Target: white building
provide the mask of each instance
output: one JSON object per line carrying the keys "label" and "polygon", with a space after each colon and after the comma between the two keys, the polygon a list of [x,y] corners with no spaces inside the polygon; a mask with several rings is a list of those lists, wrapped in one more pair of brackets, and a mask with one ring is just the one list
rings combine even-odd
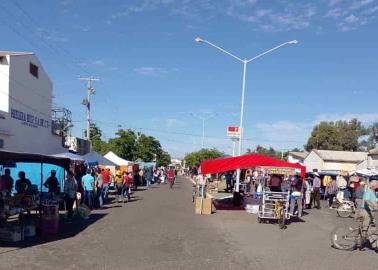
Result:
{"label": "white building", "polygon": [[368,152],[359,152],[341,151],[319,150],[312,150],[309,155],[305,158],[304,163],[308,172],[312,172],[315,168],[319,171],[334,171],[332,172],[346,171],[350,172],[362,168],[362,164],[368,159]]}
{"label": "white building", "polygon": [[32,53],[16,52],[0,52],[0,149],[11,151],[39,153],[48,154],[64,152],[68,150],[62,146],[62,137],[52,134],[52,119],[51,115],[52,103],[52,83],[36,56]]}
{"label": "white building", "polygon": [[300,152],[298,152],[292,151],[294,152],[289,152],[288,157],[288,162],[291,163],[295,164],[298,163],[304,165],[304,162],[305,158],[310,154],[306,151]]}

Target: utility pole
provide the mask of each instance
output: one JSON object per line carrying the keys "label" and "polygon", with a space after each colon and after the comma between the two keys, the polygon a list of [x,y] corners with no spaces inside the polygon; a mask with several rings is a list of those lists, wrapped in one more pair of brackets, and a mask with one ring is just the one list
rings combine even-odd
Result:
{"label": "utility pole", "polygon": [[82,105],[86,106],[87,118],[86,138],[90,143],[90,134],[91,114],[91,96],[95,93],[95,89],[93,87],[93,83],[94,81],[98,81],[101,79],[91,76],[89,77],[79,77],[79,80],[86,81],[87,83],[87,98],[82,100]]}

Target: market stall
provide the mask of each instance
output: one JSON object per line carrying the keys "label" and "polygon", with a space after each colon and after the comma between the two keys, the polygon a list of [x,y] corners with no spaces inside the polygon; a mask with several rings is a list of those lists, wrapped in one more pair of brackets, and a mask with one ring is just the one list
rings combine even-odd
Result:
{"label": "market stall", "polygon": [[212,174],[219,173],[241,169],[247,169],[259,167],[287,168],[294,168],[304,177],[306,173],[306,167],[299,164],[294,164],[281,160],[259,154],[250,154],[246,155],[212,160],[206,160],[202,162],[201,167],[201,173],[205,175],[206,174]]}
{"label": "market stall", "polygon": [[95,151],[91,151],[93,152],[88,153],[82,157],[87,165],[90,167],[95,166],[105,167],[109,168],[113,167],[115,171],[116,164]]}
{"label": "market stall", "polygon": [[[58,227],[58,202],[52,198],[42,196],[44,176],[47,175],[46,168],[50,169],[54,165],[64,170],[68,170],[70,165],[70,159],[61,157],[37,154],[0,151],[0,169],[10,168],[14,171],[19,171],[28,169],[33,170],[39,169],[39,185],[31,183],[33,185],[28,184],[25,192],[14,194],[14,192],[8,192],[2,191],[0,194],[0,240],[11,241],[17,241],[21,240],[26,236],[31,236],[35,234],[35,227],[25,223],[25,220],[31,216],[31,212],[34,211],[40,213],[37,217],[41,217],[40,224],[42,232],[56,232]],[[25,166],[30,164],[30,167]]]}
{"label": "market stall", "polygon": [[104,157],[112,162],[118,166],[120,171],[127,171],[131,172],[134,164],[134,162],[129,161],[122,158],[117,155],[111,151],[104,155]]}

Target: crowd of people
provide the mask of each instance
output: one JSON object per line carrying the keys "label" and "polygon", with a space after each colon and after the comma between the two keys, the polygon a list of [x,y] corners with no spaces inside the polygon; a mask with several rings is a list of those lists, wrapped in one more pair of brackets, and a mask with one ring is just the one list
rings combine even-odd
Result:
{"label": "crowd of people", "polygon": [[[84,204],[90,209],[98,209],[103,207],[105,203],[109,203],[109,193],[110,189],[114,189],[116,197],[115,202],[122,203],[126,203],[130,201],[132,191],[136,191],[139,186],[146,186],[147,190],[153,184],[170,183],[171,189],[176,177],[176,171],[172,168],[157,168],[147,167],[130,171],[124,171],[118,170],[114,173],[108,168],[93,167],[91,168],[80,165],[75,168],[75,171],[66,171],[62,189],[55,170],[51,170],[50,174],[43,184],[52,198],[56,196],[63,195],[68,220],[72,219],[74,212],[73,210],[75,202],[78,204]],[[31,180],[27,179],[25,171],[20,171],[18,174],[19,179],[15,181],[12,177],[10,168],[6,168],[3,175],[0,176],[0,191],[10,197],[12,193],[19,194],[25,194],[29,195],[38,192],[38,185],[33,185]]]}
{"label": "crowd of people", "polygon": [[[346,200],[354,202],[357,209],[363,209],[366,195],[370,188],[367,184],[367,179],[363,177],[359,177],[357,174],[349,175],[345,172],[341,172],[337,175],[324,174],[320,175],[319,172],[308,173],[306,177],[302,177],[298,174],[291,175],[269,174],[261,170],[254,170],[250,169],[242,172],[241,191],[245,193],[254,195],[259,194],[264,190],[268,190],[274,192],[288,192],[290,201],[289,206],[289,211],[291,215],[296,215],[301,218],[304,209],[310,209],[312,208],[321,209],[321,200],[327,200],[327,206],[334,209],[339,204]],[[229,171],[217,177],[223,178],[226,184],[225,191],[232,192],[235,190],[236,178],[236,171]],[[210,180],[212,176],[201,176],[195,168],[186,172],[190,176],[197,179],[198,186],[206,185],[206,180]],[[371,181],[374,187],[375,181]]]}

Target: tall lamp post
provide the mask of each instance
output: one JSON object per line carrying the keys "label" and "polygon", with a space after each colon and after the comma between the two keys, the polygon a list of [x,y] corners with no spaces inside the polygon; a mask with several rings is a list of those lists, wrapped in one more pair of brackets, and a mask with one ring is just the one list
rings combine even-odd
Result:
{"label": "tall lamp post", "polygon": [[[246,80],[247,64],[261,57],[282,47],[286,45],[292,44],[296,44],[299,42],[296,40],[292,40],[281,44],[264,52],[259,54],[256,56],[249,59],[241,59],[241,58],[210,42],[199,37],[194,40],[199,43],[204,43],[209,45],[234,58],[243,64],[243,69],[242,92],[241,102],[240,125],[240,135],[238,149],[238,154],[240,157],[242,150],[243,127],[244,113],[244,104],[245,96]],[[238,169],[236,179],[236,187],[235,191],[239,193],[240,175],[240,169]]]}
{"label": "tall lamp post", "polygon": [[216,116],[216,114],[212,114],[208,116],[203,116],[192,113],[191,114],[192,116],[197,118],[201,120],[202,122],[202,135],[201,146],[202,148],[200,149],[204,149],[205,130],[205,122],[210,119]]}

